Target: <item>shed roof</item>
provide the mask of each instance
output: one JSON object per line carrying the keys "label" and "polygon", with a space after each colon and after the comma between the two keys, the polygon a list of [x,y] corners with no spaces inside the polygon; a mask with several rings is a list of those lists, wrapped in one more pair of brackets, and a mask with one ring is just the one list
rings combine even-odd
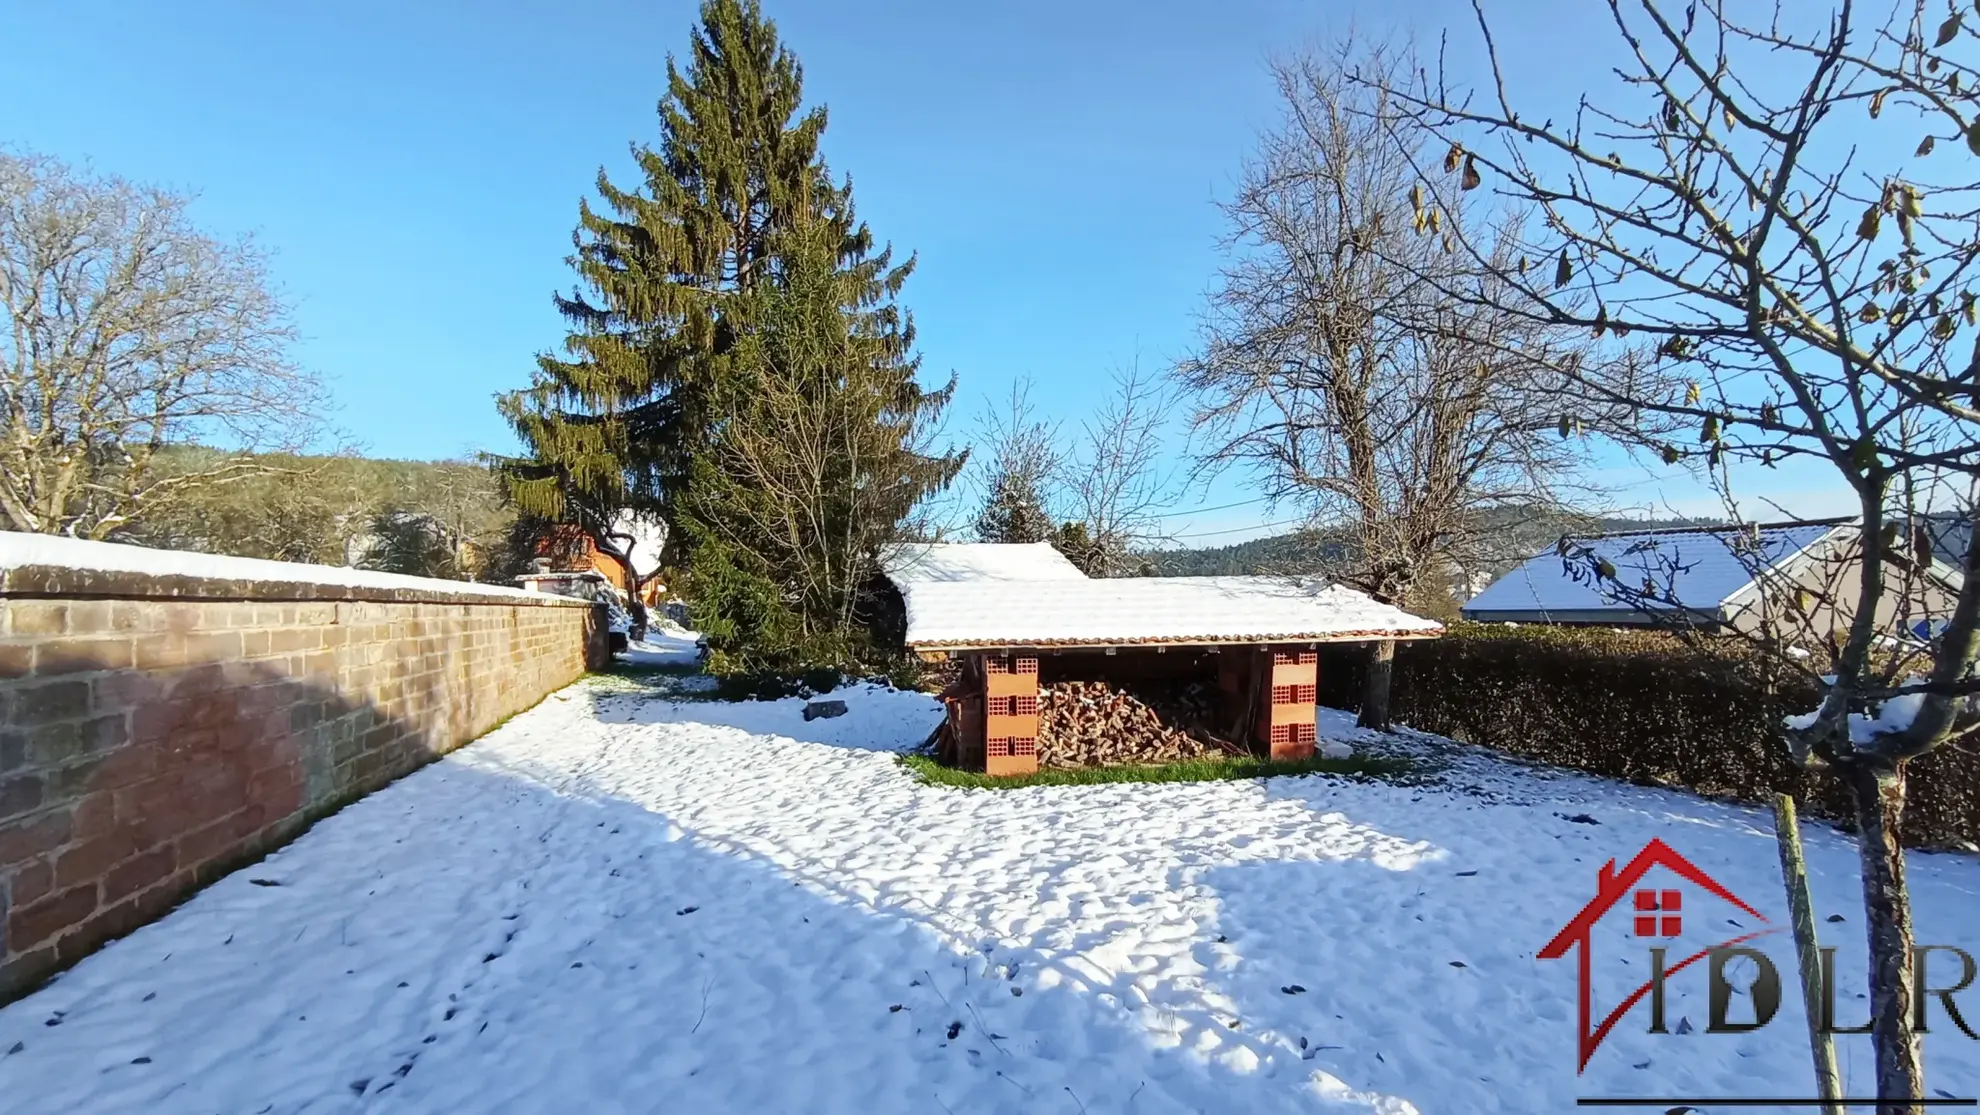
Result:
{"label": "shed roof", "polygon": [[1198,577],[1071,579],[1052,580],[946,580],[901,584],[908,615],[907,644],[926,649],[982,649],[1025,646],[1047,647],[1342,641],[1377,638],[1428,638],[1442,634],[1443,627],[1343,586],[1275,577]]}
{"label": "shed roof", "polygon": [[1029,544],[977,543],[898,543],[883,547],[880,556],[882,567],[889,579],[905,592],[909,586],[937,582],[1086,580],[1085,575],[1048,542]]}
{"label": "shed roof", "polygon": [[[1782,569],[1838,531],[1854,530],[1847,519],[1616,533],[1572,538],[1615,569],[1617,582],[1634,587],[1648,578],[1662,590],[1672,590],[1671,608],[1716,617],[1726,602],[1746,589],[1760,573]],[[1471,598],[1460,611],[1467,619],[1574,622],[1592,620],[1611,623],[1647,622],[1649,618],[1632,600],[1618,598],[1612,585],[1597,583],[1589,573],[1587,559],[1564,558],[1552,550],[1527,560]]]}

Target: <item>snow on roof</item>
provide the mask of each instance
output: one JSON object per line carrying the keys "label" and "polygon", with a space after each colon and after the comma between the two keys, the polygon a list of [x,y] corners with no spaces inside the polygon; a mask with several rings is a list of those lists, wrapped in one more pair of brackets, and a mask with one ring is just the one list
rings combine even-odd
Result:
{"label": "snow on roof", "polygon": [[[1756,571],[1776,570],[1839,530],[1848,529],[1847,520],[1616,533],[1571,539],[1613,565],[1617,582],[1635,588],[1648,577],[1660,592],[1673,590],[1673,607],[1716,615],[1724,603],[1755,580]],[[1633,602],[1616,598],[1613,586],[1595,583],[1589,557],[1563,557],[1551,549],[1522,563],[1471,598],[1460,610],[1466,618],[1532,620],[1600,618],[1603,622],[1625,622],[1642,611]]]}
{"label": "snow on roof", "polygon": [[1432,637],[1442,634],[1443,627],[1342,586],[1274,577],[1182,577],[1073,580],[1064,577],[1054,580],[932,580],[903,586],[908,616],[907,644],[924,648],[1293,642]]}
{"label": "snow on roof", "polygon": [[880,557],[884,573],[905,593],[909,587],[931,582],[988,581],[1057,581],[1086,579],[1084,574],[1048,542],[1029,544],[979,543],[898,543],[883,547]]}
{"label": "snow on roof", "polygon": [[351,568],[169,550],[32,533],[0,532],[0,592],[14,586],[16,572],[31,568],[73,571],[86,577],[92,574],[125,574],[161,578],[310,585],[346,589],[497,597],[546,604],[546,595],[506,586],[429,578]]}

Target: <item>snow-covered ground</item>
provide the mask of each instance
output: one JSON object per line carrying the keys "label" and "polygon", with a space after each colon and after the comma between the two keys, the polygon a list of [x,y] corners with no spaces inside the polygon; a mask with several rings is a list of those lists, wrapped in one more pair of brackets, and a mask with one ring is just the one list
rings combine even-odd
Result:
{"label": "snow-covered ground", "polygon": [[693,667],[700,659],[698,635],[656,615],[649,619],[649,626],[646,640],[632,642],[621,657],[631,666],[646,668],[668,668]]}
{"label": "snow-covered ground", "polygon": [[[1786,1004],[1772,1027],[1743,1035],[1706,1035],[1703,985],[1672,980],[1671,1035],[1646,1035],[1640,1007],[1576,1077],[1574,964],[1533,955],[1594,893],[1598,866],[1660,836],[1775,920],[1782,905],[1768,824],[1756,811],[1522,767],[1417,738],[1442,764],[1430,779],[1396,784],[1325,778],[965,791],[919,785],[894,759],[937,720],[929,699],[870,687],[847,693],[848,715],[804,723],[799,700],[733,704],[659,699],[622,677],[573,686],[471,746],[326,820],[301,839],[0,1012],[0,1107],[9,1112],[605,1112],[808,1113],[1531,1112],[1571,1110],[1576,1095],[1807,1095],[1810,1073],[1791,969]],[[1861,1020],[1861,957],[1853,853],[1844,837],[1807,829],[1818,915],[1843,968],[1842,1023]],[[1980,862],[1921,854],[1910,863],[1921,941],[1980,946]],[[1936,1016],[1926,1059],[1932,1085],[1965,1097],[1980,1088],[1980,1047]],[[1868,1088],[1868,1048],[1852,1036],[1842,1047],[1850,1082]],[[1720,915],[1693,905],[1686,916],[1708,934]],[[1323,735],[1353,738],[1350,721],[1328,714]]]}

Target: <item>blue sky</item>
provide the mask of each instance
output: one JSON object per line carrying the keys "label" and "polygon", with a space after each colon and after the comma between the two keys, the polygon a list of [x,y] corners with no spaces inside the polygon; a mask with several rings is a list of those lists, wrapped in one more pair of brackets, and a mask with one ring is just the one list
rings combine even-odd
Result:
{"label": "blue sky", "polygon": [[[432,459],[510,445],[491,396],[527,381],[533,356],[563,336],[549,294],[563,286],[575,208],[601,166],[630,183],[628,142],[653,140],[666,53],[682,49],[696,6],[682,1],[577,5],[357,1],[334,4],[72,2],[9,6],[0,18],[11,61],[0,73],[0,141],[199,194],[196,217],[218,233],[251,233],[273,253],[273,272],[296,307],[304,361],[333,385],[340,426],[371,454]],[[881,238],[921,258],[905,300],[917,316],[928,378],[962,377],[950,428],[966,437],[977,413],[1027,375],[1044,410],[1076,421],[1104,393],[1110,372],[1133,361],[1158,371],[1189,349],[1223,226],[1214,202],[1227,195],[1253,138],[1277,113],[1263,64],[1272,54],[1340,34],[1411,31],[1430,45],[1449,29],[1452,61],[1463,70],[1476,42],[1468,3],[1437,0],[1262,0],[944,4],[772,0],[765,6],[805,65],[808,97],[831,108],[826,157],[854,179],[859,209]],[[1563,101],[1603,79],[1593,6],[1568,0],[1495,3],[1496,32],[1530,102]],[[1672,472],[1604,459],[1599,475],[1620,502],[1710,512],[1711,497]],[[1199,545],[1241,540],[1272,514],[1255,506],[1174,517],[1170,525]],[[1818,475],[1765,480],[1789,510],[1816,514],[1837,505]],[[1189,504],[1208,507],[1247,498],[1242,483],[1228,478]]]}

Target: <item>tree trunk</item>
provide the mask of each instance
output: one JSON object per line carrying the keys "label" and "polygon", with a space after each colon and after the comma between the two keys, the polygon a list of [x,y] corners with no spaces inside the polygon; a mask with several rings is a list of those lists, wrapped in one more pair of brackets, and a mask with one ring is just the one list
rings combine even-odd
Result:
{"label": "tree trunk", "polygon": [[1387,732],[1391,728],[1390,705],[1390,684],[1396,644],[1394,640],[1381,640],[1371,644],[1365,678],[1365,683],[1358,723],[1362,727]]}
{"label": "tree trunk", "polygon": [[1922,1115],[1923,1107],[1911,1101],[1923,1095],[1921,1046],[1910,1024],[1916,992],[1912,962],[1913,938],[1899,829],[1904,803],[1905,777],[1902,768],[1891,770],[1859,766],[1845,769],[1857,813],[1862,881],[1867,925],[1872,1025],[1879,1115]]}

